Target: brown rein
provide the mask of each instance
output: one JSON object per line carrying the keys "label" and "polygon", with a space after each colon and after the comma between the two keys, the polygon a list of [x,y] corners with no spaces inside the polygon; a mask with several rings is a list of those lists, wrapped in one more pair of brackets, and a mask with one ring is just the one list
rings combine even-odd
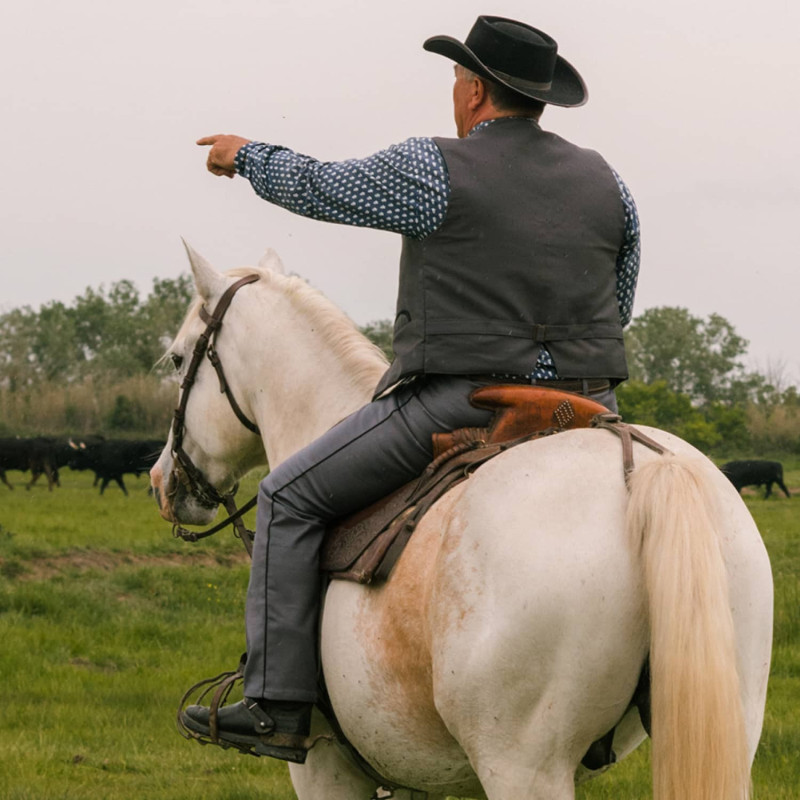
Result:
{"label": "brown rein", "polygon": [[206,506],[223,505],[229,514],[227,518],[206,531],[190,531],[177,524],[173,525],[173,535],[186,541],[197,541],[213,534],[232,524],[248,552],[252,556],[252,533],[245,528],[241,517],[257,504],[255,496],[238,510],[233,499],[239,484],[229,493],[223,495],[208,481],[183,448],[183,440],[185,433],[185,414],[191,389],[204,356],[208,357],[216,372],[220,383],[220,391],[225,394],[235,415],[246,428],[256,434],[260,433],[258,426],[246,417],[235,399],[225,376],[223,368],[215,348],[216,340],[224,316],[236,292],[244,286],[259,280],[260,275],[251,274],[239,279],[225,291],[211,315],[201,306],[199,314],[206,327],[196,342],[186,374],[181,384],[181,398],[173,416],[172,433],[173,474],[189,493]]}

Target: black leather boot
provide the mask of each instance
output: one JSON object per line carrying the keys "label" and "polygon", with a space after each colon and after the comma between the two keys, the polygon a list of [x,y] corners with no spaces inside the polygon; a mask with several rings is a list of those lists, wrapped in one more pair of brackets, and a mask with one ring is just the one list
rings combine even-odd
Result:
{"label": "black leather boot", "polygon": [[245,698],[238,703],[221,707],[216,716],[216,732],[212,733],[211,711],[209,707],[196,705],[189,706],[181,715],[182,722],[190,731],[209,737],[211,741],[226,747],[231,746],[256,755],[264,755],[298,763],[304,763],[308,749],[307,738],[310,732],[310,723],[312,704],[303,702],[283,701],[272,701],[265,699]]}

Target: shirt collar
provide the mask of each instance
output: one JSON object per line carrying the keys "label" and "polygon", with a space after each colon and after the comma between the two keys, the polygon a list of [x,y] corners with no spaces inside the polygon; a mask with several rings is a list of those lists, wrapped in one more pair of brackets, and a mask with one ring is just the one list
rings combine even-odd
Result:
{"label": "shirt collar", "polygon": [[500,117],[479,122],[468,132],[467,137],[487,127],[498,120],[517,119],[524,119],[537,125],[538,127],[538,121],[533,118],[519,116],[510,116],[506,117]]}

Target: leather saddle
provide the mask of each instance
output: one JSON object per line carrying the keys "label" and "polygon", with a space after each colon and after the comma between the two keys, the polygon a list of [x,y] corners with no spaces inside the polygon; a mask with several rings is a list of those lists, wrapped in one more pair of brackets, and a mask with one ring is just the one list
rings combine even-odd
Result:
{"label": "leather saddle", "polygon": [[534,385],[488,385],[473,392],[469,400],[477,407],[495,411],[495,416],[488,428],[465,428],[433,435],[434,459],[419,478],[372,505],[334,524],[327,532],[321,552],[321,569],[334,579],[342,579],[367,584],[385,580],[425,511],[448,490],[464,480],[482,464],[512,446],[535,438],[574,428],[589,427],[597,415],[608,414],[607,408],[585,396]]}

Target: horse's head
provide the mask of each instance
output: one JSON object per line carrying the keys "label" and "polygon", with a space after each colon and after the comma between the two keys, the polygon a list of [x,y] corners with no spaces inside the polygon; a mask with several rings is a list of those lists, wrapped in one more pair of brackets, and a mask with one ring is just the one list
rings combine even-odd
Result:
{"label": "horse's head", "polygon": [[[182,326],[165,357],[171,359],[181,380],[180,399],[166,445],[149,475],[162,517],[170,521],[194,525],[206,525],[212,520],[223,497],[234,489],[237,480],[249,470],[265,462],[265,452],[252,410],[252,382],[247,379],[257,343],[252,342],[252,323],[245,311],[256,306],[244,299],[261,273],[258,269],[236,270],[223,275],[186,244],[197,294]],[[270,252],[259,266],[279,267],[277,256]],[[254,276],[250,282],[242,277],[248,275]]]}

